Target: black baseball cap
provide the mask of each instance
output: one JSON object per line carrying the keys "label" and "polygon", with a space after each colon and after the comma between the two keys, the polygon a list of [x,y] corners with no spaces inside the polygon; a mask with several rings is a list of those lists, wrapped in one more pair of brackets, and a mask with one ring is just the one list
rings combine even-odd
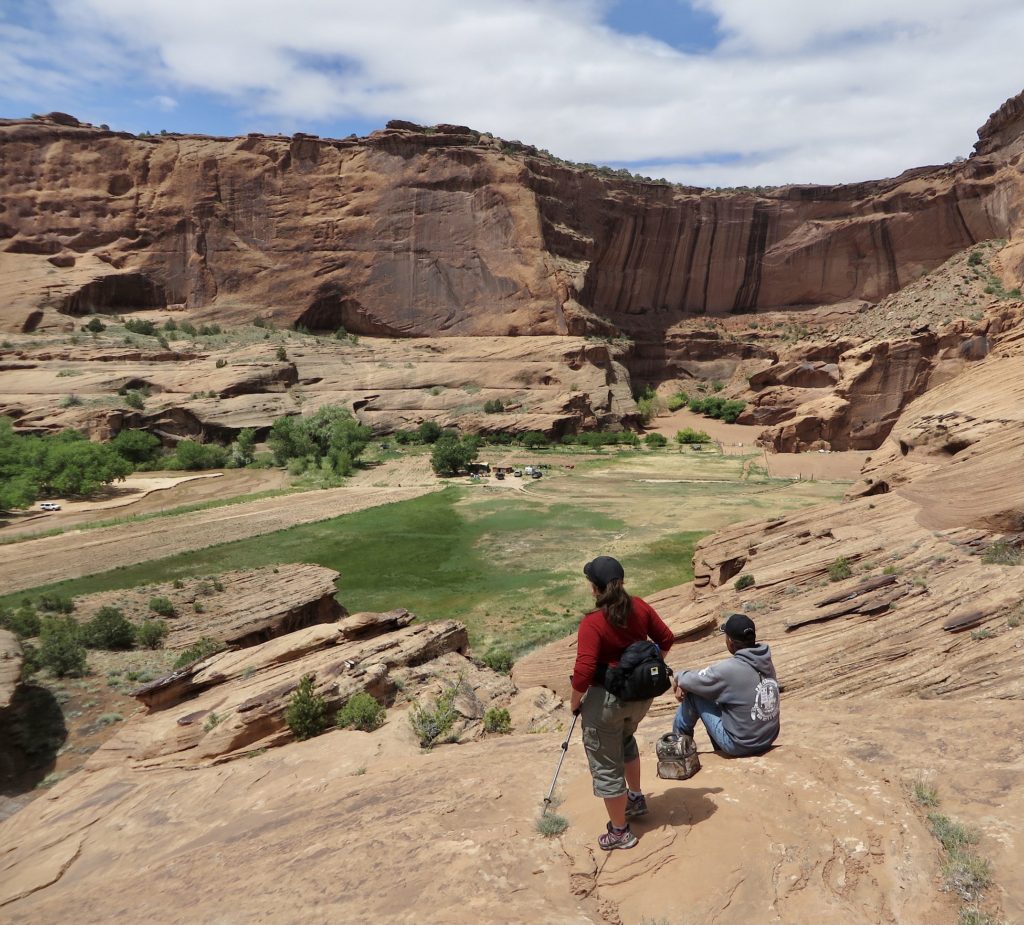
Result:
{"label": "black baseball cap", "polygon": [[722,632],[727,636],[739,642],[752,643],[756,641],[756,628],[752,620],[744,614],[732,613],[721,627]]}
{"label": "black baseball cap", "polygon": [[599,556],[584,565],[583,573],[590,581],[600,589],[605,588],[612,580],[624,580],[624,570],[619,561],[609,556]]}

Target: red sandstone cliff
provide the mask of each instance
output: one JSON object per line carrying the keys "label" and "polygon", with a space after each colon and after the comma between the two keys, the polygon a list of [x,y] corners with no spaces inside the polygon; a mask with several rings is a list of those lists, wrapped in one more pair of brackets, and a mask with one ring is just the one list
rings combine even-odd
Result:
{"label": "red sandstone cliff", "polygon": [[724,313],[857,299],[878,300],[979,239],[1011,236],[1021,226],[1021,96],[1004,105],[981,130],[976,154],[966,163],[911,170],[894,179],[840,186],[792,186],[764,192],[697,190],[604,176],[455,125],[426,129],[400,122],[362,139],[326,140],[310,136],[221,138],[170,135],[139,138],[80,125],[68,117],[0,122],[0,278],[9,330],[37,324],[41,307],[73,314],[182,303],[232,321],[270,314],[284,322],[388,336],[626,333],[641,340],[657,339],[688,313]]}

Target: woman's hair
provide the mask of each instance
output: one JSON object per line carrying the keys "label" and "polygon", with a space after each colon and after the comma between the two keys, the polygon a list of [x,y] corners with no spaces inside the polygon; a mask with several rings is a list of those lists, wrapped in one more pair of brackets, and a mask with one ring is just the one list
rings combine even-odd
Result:
{"label": "woman's hair", "polygon": [[603,612],[606,619],[614,628],[624,628],[627,624],[631,608],[631,598],[624,588],[622,579],[611,579],[603,589],[599,589],[599,593],[596,599],[596,604]]}

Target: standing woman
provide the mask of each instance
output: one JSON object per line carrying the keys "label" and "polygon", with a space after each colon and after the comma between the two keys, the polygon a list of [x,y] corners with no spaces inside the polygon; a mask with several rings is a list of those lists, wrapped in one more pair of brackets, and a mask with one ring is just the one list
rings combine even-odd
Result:
{"label": "standing woman", "polygon": [[629,829],[628,818],[645,815],[648,807],[641,789],[639,752],[634,733],[651,706],[652,700],[622,701],[603,687],[604,673],[609,666],[616,665],[626,648],[634,642],[652,639],[664,654],[673,644],[673,635],[655,611],[642,599],[628,595],[623,587],[624,569],[617,560],[608,556],[600,556],[585,565],[583,574],[590,582],[597,608],[582,619],[578,632],[577,656],[572,679],[571,710],[582,715],[583,740],[590,767],[595,795],[604,799],[609,821],[606,832],[599,837],[599,846],[605,850],[633,848],[639,839]]}

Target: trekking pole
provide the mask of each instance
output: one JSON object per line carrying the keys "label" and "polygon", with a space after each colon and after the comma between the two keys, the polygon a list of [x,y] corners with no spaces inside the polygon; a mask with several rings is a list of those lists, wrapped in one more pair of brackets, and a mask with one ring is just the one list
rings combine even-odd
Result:
{"label": "trekking pole", "polygon": [[575,727],[579,714],[575,713],[568,733],[565,740],[561,746],[561,753],[552,782],[547,795],[544,800],[544,806],[542,814],[546,813],[551,804],[553,792]]}

